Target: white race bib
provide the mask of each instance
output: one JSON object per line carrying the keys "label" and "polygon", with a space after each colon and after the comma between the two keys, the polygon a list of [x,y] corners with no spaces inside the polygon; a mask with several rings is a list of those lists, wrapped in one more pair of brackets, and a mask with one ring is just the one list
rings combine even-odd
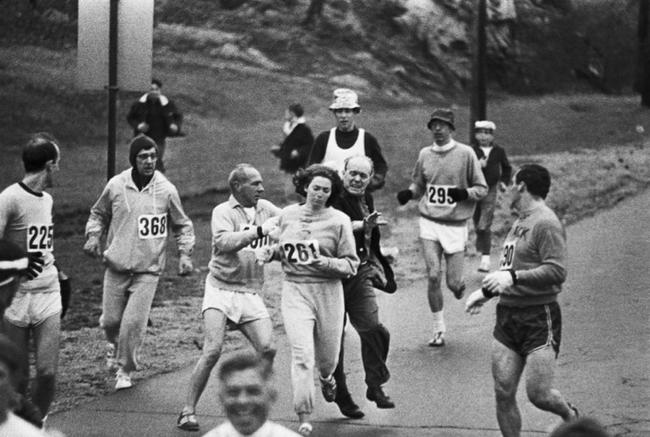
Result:
{"label": "white race bib", "polygon": [[439,185],[427,184],[427,190],[426,194],[427,198],[427,202],[429,207],[451,209],[455,208],[456,204],[449,195],[449,188],[455,188],[455,186],[449,185]]}
{"label": "white race bib", "polygon": [[508,270],[513,268],[513,263],[514,255],[516,247],[516,241],[506,241],[504,244],[499,266],[500,270]]}
{"label": "white race bib", "polygon": [[32,223],[28,225],[26,236],[27,237],[26,246],[28,252],[40,252],[47,251],[51,252],[53,249],[53,224],[48,224]]}
{"label": "white race bib", "polygon": [[282,244],[282,248],[286,259],[289,263],[301,265],[308,265],[312,263],[319,252],[319,245],[317,240],[313,239],[314,240],[294,241],[288,241]]}
{"label": "white race bib", "polygon": [[163,214],[156,214],[142,215],[138,217],[138,235],[140,239],[144,239],[167,238],[167,213]]}
{"label": "white race bib", "polygon": [[[247,246],[240,250],[247,250],[249,251],[258,249],[266,246],[270,246],[270,239],[268,235],[261,238],[257,238],[254,240]],[[257,225],[241,224],[240,227],[240,231],[246,231],[252,229],[257,228]]]}

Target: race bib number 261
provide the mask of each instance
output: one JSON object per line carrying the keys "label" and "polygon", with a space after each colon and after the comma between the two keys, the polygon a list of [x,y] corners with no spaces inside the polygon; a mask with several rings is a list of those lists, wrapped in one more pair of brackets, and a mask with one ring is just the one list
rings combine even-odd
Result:
{"label": "race bib number 261", "polygon": [[140,239],[146,239],[163,238],[167,237],[167,214],[151,214],[149,215],[142,215],[138,217],[138,235]]}
{"label": "race bib number 261", "polygon": [[282,244],[282,248],[286,259],[289,263],[303,265],[308,265],[312,263],[319,252],[319,247],[318,240],[307,240],[303,241],[289,241]]}

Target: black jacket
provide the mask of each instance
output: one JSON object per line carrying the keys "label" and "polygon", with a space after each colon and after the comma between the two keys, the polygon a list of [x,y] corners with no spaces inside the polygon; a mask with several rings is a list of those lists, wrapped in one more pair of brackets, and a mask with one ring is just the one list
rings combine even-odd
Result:
{"label": "black jacket", "polygon": [[[308,157],[314,141],[314,137],[310,128],[305,123],[298,123],[281,144],[280,149],[277,155],[280,159],[280,169],[288,173],[294,174],[300,168],[305,167]],[[298,151],[298,156],[294,158],[291,157],[291,151]]]}
{"label": "black jacket", "polygon": [[[505,150],[500,146],[494,143],[487,160],[487,165],[482,170],[488,186],[491,187],[497,185],[500,181],[505,183],[506,185],[510,185],[512,174],[512,168],[507,157]],[[484,153],[480,146],[475,144],[473,147],[476,154],[479,159],[484,158]]]}
{"label": "black jacket", "polygon": [[[372,228],[370,243],[370,250],[376,257],[379,261],[383,269],[386,280],[386,284],[373,283],[375,287],[387,293],[394,293],[397,288],[393,271],[388,261],[381,252],[380,243],[380,232],[378,227]],[[365,217],[358,198],[344,190],[342,196],[334,202],[332,206],[348,215],[352,221],[363,220]],[[359,231],[354,233],[358,256],[362,259],[366,258],[364,239],[364,231]],[[366,203],[370,212],[374,212],[374,201],[371,194],[366,191],[365,196]]]}
{"label": "black jacket", "polygon": [[148,98],[148,94],[144,94],[140,99],[133,103],[127,116],[127,121],[134,131],[134,136],[139,135],[138,125],[144,121],[149,125],[149,129],[145,134],[157,142],[173,135],[169,131],[169,127],[172,123],[178,126],[179,131],[174,134],[176,136],[181,135],[182,115],[177,109],[173,101],[166,98],[163,100],[166,104],[162,104],[160,99],[153,98]]}

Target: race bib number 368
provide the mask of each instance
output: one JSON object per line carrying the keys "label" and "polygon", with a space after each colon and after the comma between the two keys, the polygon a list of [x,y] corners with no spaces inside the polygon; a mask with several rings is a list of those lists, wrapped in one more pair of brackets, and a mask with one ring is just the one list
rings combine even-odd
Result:
{"label": "race bib number 368", "polygon": [[140,239],[146,239],[163,238],[167,237],[167,214],[152,214],[150,215],[142,215],[138,217],[138,235]]}
{"label": "race bib number 368", "polygon": [[308,265],[312,263],[319,252],[318,240],[306,240],[304,241],[289,241],[282,244],[282,248],[286,259],[289,263],[301,265]]}
{"label": "race bib number 368", "polygon": [[53,251],[53,224],[29,224],[27,230],[27,251],[31,252]]}
{"label": "race bib number 368", "polygon": [[429,207],[444,208],[454,208],[456,204],[449,195],[449,189],[455,187],[450,185],[439,185],[427,184],[427,202]]}

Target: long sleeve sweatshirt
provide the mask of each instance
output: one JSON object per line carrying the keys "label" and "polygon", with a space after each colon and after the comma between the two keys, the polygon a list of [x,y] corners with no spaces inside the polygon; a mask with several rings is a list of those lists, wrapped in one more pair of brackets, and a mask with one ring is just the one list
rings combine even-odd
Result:
{"label": "long sleeve sweatshirt", "polygon": [[[286,206],[280,214],[280,233],[278,250],[282,261],[286,281],[311,283],[326,282],[330,281],[334,278],[345,278],[356,274],[359,263],[350,218],[342,212],[330,206],[314,213],[303,204]],[[308,263],[313,259],[314,252],[328,260],[327,266],[322,270]]]}

